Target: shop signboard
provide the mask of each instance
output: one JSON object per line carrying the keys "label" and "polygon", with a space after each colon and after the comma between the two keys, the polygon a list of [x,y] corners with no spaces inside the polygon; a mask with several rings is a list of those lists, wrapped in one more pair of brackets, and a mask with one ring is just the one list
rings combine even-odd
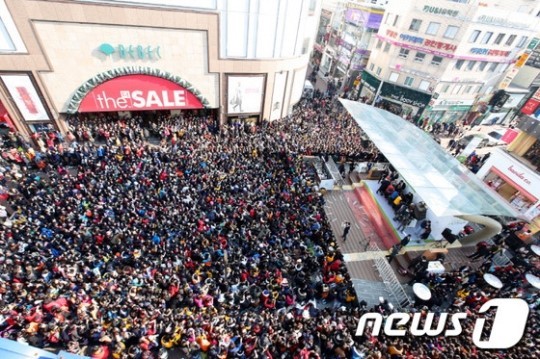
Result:
{"label": "shop signboard", "polygon": [[97,49],[106,56],[116,56],[121,59],[155,60],[161,59],[161,50],[160,46],[152,46],[146,45],[120,44],[114,45],[107,43],[102,43]]}
{"label": "shop signboard", "polygon": [[1,78],[8,91],[16,104],[18,109],[25,121],[49,121],[50,119],[41,99],[30,77],[24,73],[19,75],[2,75]]}
{"label": "shop signboard", "polygon": [[459,11],[451,9],[446,8],[442,8],[434,6],[425,5],[422,10],[427,13],[435,14],[440,15],[453,17],[457,17],[459,13]]}
{"label": "shop signboard", "polygon": [[524,22],[520,23],[515,21],[510,21],[506,18],[486,15],[479,15],[475,20],[475,22],[481,23],[483,24],[497,26],[510,27],[522,29],[526,29],[530,26]]}
{"label": "shop signboard", "polygon": [[402,103],[408,105],[414,106],[420,108],[425,108],[429,103],[432,97],[428,94],[421,93],[407,88],[386,82],[382,85],[381,92],[381,96],[389,98]]}
{"label": "shop signboard", "polygon": [[364,87],[368,88],[371,92],[376,93],[378,88],[380,84],[380,80],[366,71],[362,71],[362,82]]}
{"label": "shop signboard", "polygon": [[529,115],[533,115],[540,104],[540,101],[536,100],[533,98],[532,98],[528,100],[522,108],[521,111],[524,114]]}
{"label": "shop signboard", "polygon": [[[455,45],[450,44],[437,41],[433,40],[428,40],[422,43],[410,43],[392,40],[381,35],[377,34],[376,37],[382,40],[390,43],[396,46],[423,52],[430,54],[447,58],[453,58],[456,56],[452,53],[445,52],[437,50],[439,49],[452,52],[456,49]],[[402,39],[407,41],[415,37],[406,37]],[[391,36],[395,34],[389,35]]]}
{"label": "shop signboard", "polygon": [[399,37],[400,39],[411,43],[416,44],[422,45],[430,48],[442,50],[452,52],[456,52],[457,46],[453,44],[429,39],[413,35],[405,34],[400,34]]}
{"label": "shop signboard", "polygon": [[510,51],[498,50],[498,49],[478,48],[471,48],[469,53],[475,54],[491,56],[506,57],[510,56]]}
{"label": "shop signboard", "polygon": [[350,23],[355,24],[363,24],[364,27],[371,29],[378,29],[380,26],[383,17],[383,13],[377,12],[375,13],[366,8],[366,10],[356,9],[350,8],[345,11],[345,20]]}
{"label": "shop signboard", "polygon": [[147,75],[128,75],[114,78],[97,86],[88,93],[81,102],[78,111],[83,112],[135,111],[148,110],[183,109],[199,109],[204,107],[200,101],[195,95],[185,88],[174,82],[158,77]]}
{"label": "shop signboard", "polygon": [[501,138],[501,142],[502,141],[506,143],[509,144],[518,136],[519,132],[518,130],[508,128],[505,133]]}
{"label": "shop signboard", "polygon": [[540,42],[540,39],[535,37],[529,42],[527,49],[532,51],[536,49],[536,48]]}
{"label": "shop signboard", "polygon": [[462,105],[456,105],[454,106],[450,106],[449,110],[451,111],[460,112],[465,112],[470,110],[472,106]]}
{"label": "shop signboard", "polygon": [[440,99],[433,103],[437,106],[462,106],[469,107],[473,105],[474,101],[474,100],[471,99],[467,100],[456,100]]}

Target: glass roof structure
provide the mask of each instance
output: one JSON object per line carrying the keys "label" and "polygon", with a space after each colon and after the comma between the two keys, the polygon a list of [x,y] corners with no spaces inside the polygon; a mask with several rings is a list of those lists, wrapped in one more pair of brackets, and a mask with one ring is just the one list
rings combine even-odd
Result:
{"label": "glass roof structure", "polygon": [[501,197],[491,191],[481,180],[447,152],[425,132],[414,125],[398,116],[384,110],[358,102],[340,99],[340,101],[357,123],[379,150],[399,173],[404,180],[422,199],[433,213],[440,216],[477,215],[490,215],[520,218],[521,214],[513,208]]}

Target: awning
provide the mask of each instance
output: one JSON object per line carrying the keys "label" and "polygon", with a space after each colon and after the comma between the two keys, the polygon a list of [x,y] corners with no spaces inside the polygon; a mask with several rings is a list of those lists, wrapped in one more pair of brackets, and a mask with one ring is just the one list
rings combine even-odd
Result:
{"label": "awning", "polygon": [[493,193],[484,183],[457,160],[449,154],[426,133],[402,118],[386,111],[354,101],[339,99],[357,123],[407,183],[423,200],[434,214],[438,216],[485,215],[504,216],[518,218],[523,218],[522,214],[517,211],[501,198]]}

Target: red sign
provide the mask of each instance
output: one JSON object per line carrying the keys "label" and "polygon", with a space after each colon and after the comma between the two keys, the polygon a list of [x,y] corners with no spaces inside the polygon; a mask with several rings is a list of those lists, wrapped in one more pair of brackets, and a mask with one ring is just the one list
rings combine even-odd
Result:
{"label": "red sign", "polygon": [[424,42],[424,46],[426,46],[434,48],[441,49],[454,52],[457,48],[457,46],[452,44],[437,41],[433,40],[425,39]]}
{"label": "red sign", "polygon": [[158,110],[173,109],[199,109],[204,107],[198,98],[185,88],[171,81],[158,77],[147,75],[127,75],[115,78],[105,82],[97,86],[88,93],[82,101],[79,107],[79,112],[92,112]]}
{"label": "red sign", "polygon": [[528,115],[532,115],[536,110],[540,104],[540,102],[532,98],[528,100],[522,108],[521,111],[524,114]]}
{"label": "red sign", "polygon": [[386,32],[389,37],[393,38],[397,38],[398,34],[397,32],[387,29],[387,31]]}
{"label": "red sign", "polygon": [[509,144],[516,138],[519,133],[520,132],[514,129],[507,129],[505,133],[501,138],[501,141],[503,141],[508,144]]}

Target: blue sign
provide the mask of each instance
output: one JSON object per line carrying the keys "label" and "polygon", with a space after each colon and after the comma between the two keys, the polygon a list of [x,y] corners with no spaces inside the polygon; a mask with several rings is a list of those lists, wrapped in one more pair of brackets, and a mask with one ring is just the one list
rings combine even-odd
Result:
{"label": "blue sign", "polygon": [[148,60],[152,60],[161,59],[160,46],[154,47],[150,46],[136,45],[118,45],[114,46],[108,43],[103,43],[97,48],[100,52],[107,56],[112,56],[115,54],[122,59],[131,59]]}

